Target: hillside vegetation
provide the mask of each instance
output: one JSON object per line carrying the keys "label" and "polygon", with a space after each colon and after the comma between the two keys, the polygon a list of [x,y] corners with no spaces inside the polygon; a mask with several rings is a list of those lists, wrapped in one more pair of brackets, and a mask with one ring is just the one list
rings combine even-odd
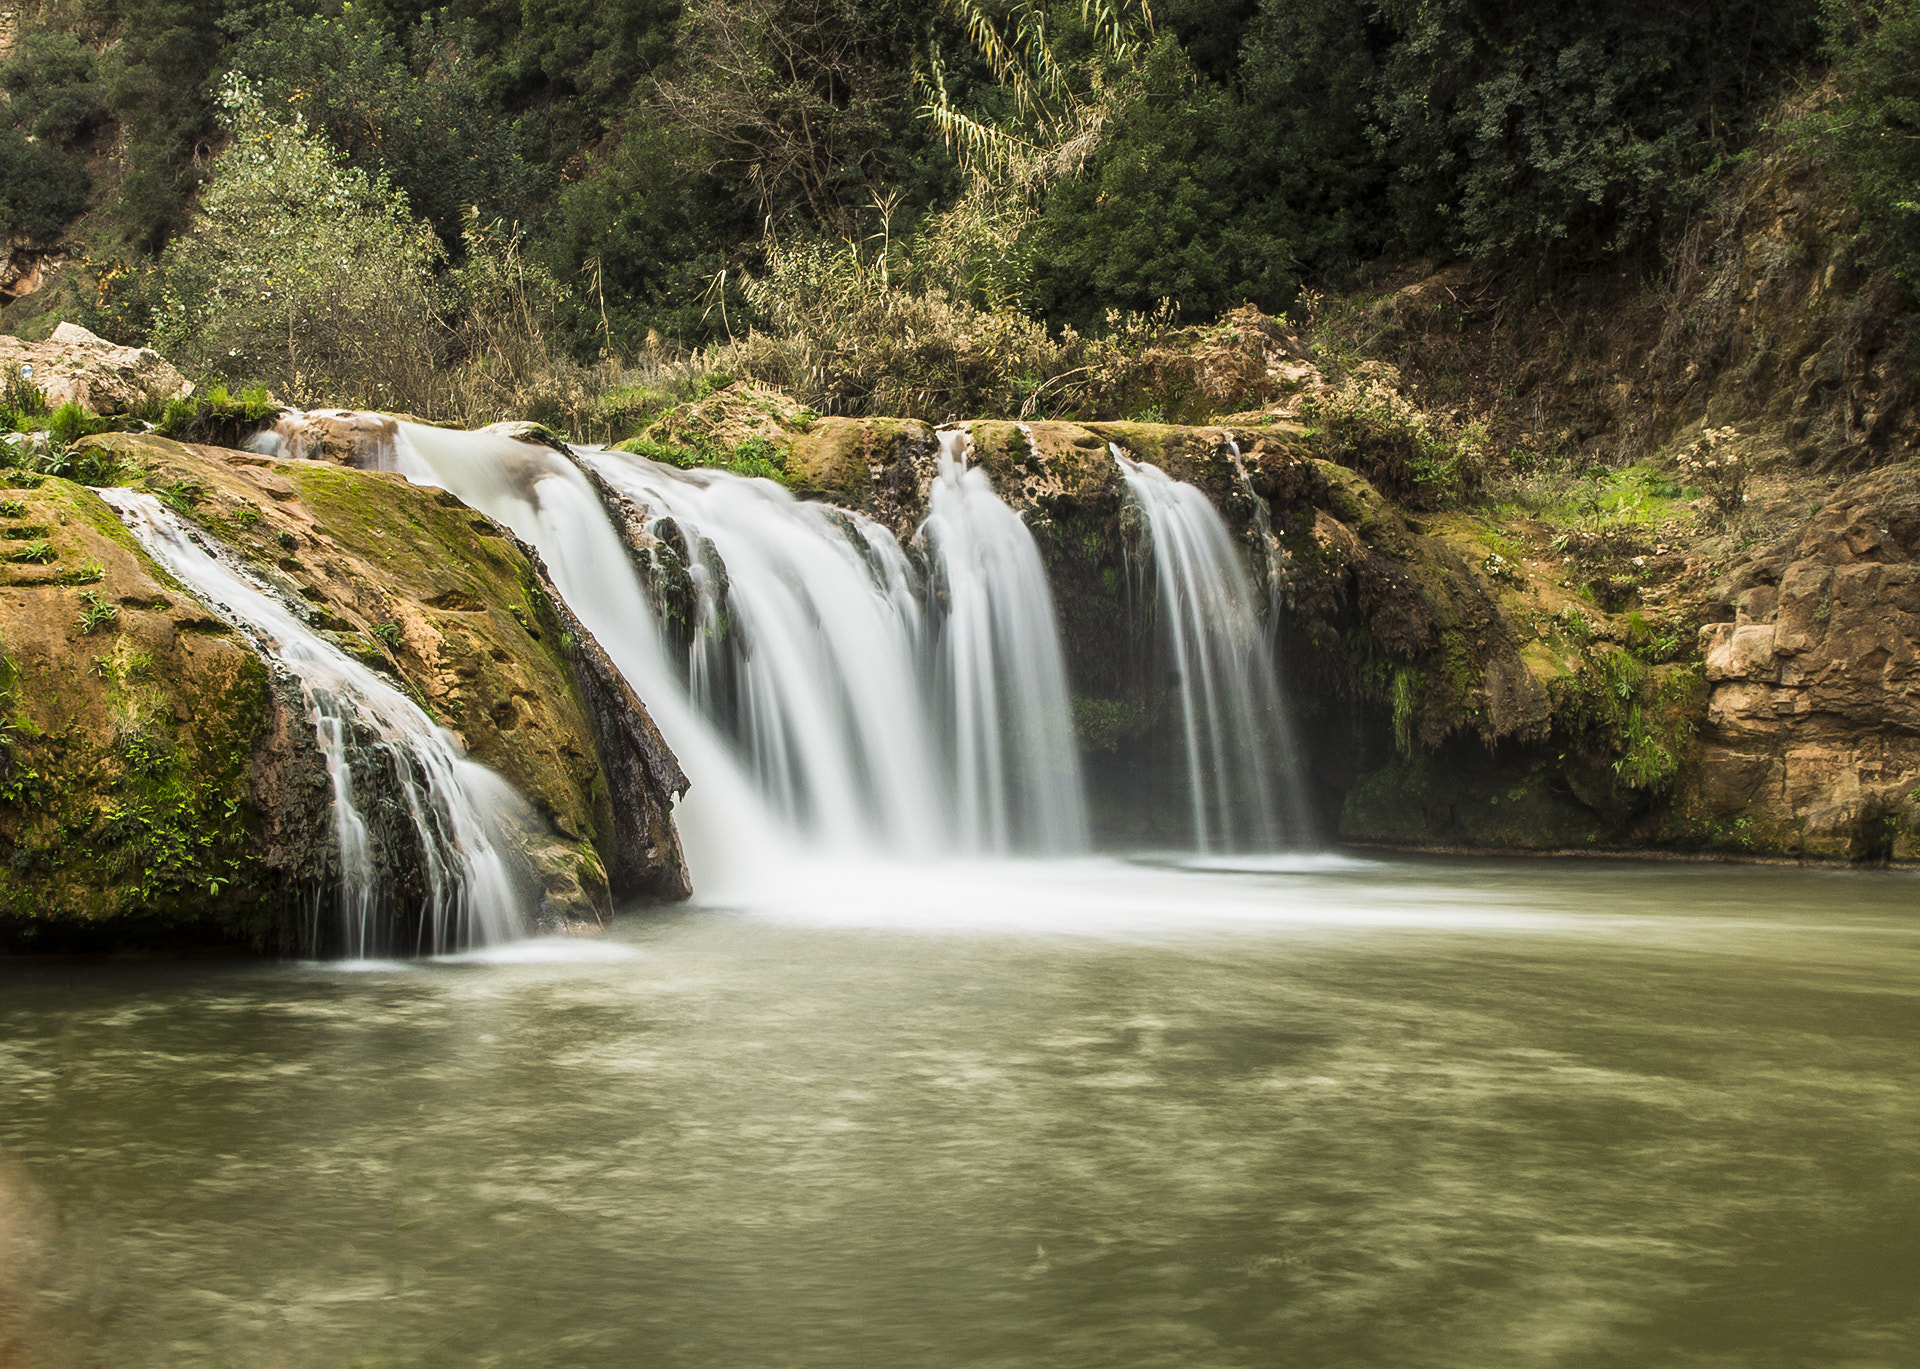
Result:
{"label": "hillside vegetation", "polygon": [[158,344],[192,373],[302,401],[381,406],[476,422],[512,415],[615,438],[718,374],[775,384],[821,412],[1121,414],[1165,405],[1136,385],[1085,385],[1168,334],[1247,305],[1300,320],[1411,262],[1464,263],[1503,304],[1605,309],[1624,291],[1673,289],[1697,263],[1698,233],[1768,141],[1844,175],[1853,259],[1905,308],[1920,262],[1914,141],[1920,20],[1910,0],[1812,7],[1772,0],[1586,8],[1460,0],[1201,0],[895,4],[888,0],[465,0],[298,4],[285,0],[40,0],[0,12],[1,328],[32,337],[66,318],[120,342]]}

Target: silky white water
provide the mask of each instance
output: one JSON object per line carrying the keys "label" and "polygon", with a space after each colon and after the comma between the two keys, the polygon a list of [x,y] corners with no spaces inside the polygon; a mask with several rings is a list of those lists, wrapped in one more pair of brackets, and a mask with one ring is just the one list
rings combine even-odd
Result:
{"label": "silky white water", "polygon": [[[692,782],[676,813],[697,890],[714,899],[782,877],[799,849],[868,857],[1075,851],[1086,844],[1086,821],[1050,593],[1029,533],[953,440],[947,444],[918,547],[926,569],[882,526],[845,510],[800,501],[774,483],[711,470],[686,471],[613,450],[577,449],[575,459],[502,433],[457,433],[402,423],[393,461],[412,480],[446,487],[538,548],[562,594],[636,688]],[[679,660],[626,547],[582,466],[635,507],[657,535],[675,542],[697,594],[688,647]]]}
{"label": "silky white water", "polygon": [[[295,679],[307,704],[333,789],[332,814],[338,861],[336,929],[309,928],[311,942],[359,958],[398,952],[433,954],[493,944],[525,934],[521,895],[501,846],[502,825],[530,821],[527,807],[495,773],[463,757],[458,740],[391,685],[309,629],[270,593],[251,583],[197,532],[148,494],[121,489],[99,491],[152,557],[258,645],[264,656]],[[393,909],[377,868],[373,839],[359,801],[361,782],[375,780],[372,765],[386,770],[404,806],[424,868],[425,903],[411,944],[394,945]]]}
{"label": "silky white water", "polygon": [[994,493],[985,472],[967,463],[968,443],[963,429],[940,433],[939,462],[921,535],[935,567],[936,585],[946,600],[939,632],[938,672],[957,778],[959,808],[966,848],[999,852],[1018,846],[1054,852],[1078,849],[1086,844],[1086,817],[1058,633],[1043,567],[1030,534],[1017,515]]}
{"label": "silky white water", "polygon": [[1141,548],[1150,571],[1151,609],[1175,698],[1193,841],[1199,852],[1273,850],[1285,837],[1275,779],[1267,758],[1284,723],[1271,642],[1261,622],[1252,587],[1221,518],[1203,492],[1147,462],[1128,459],[1116,445],[1111,451],[1146,526]]}

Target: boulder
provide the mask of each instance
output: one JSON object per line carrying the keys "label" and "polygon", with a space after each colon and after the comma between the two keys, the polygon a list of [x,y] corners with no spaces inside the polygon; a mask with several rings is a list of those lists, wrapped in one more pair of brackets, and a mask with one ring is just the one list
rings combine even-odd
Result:
{"label": "boulder", "polygon": [[22,366],[32,366],[32,383],[44,391],[51,406],[75,403],[92,414],[128,413],[190,395],[195,387],[153,349],[120,347],[77,325],[62,322],[45,342],[31,343],[14,337],[0,336],[0,365],[17,374]]}
{"label": "boulder", "polygon": [[[14,470],[0,506],[0,625],[0,952],[226,944],[295,949],[331,865],[330,785],[298,690],[143,552],[96,492],[65,480]],[[397,475],[181,443],[151,435],[109,434],[83,439],[83,451],[119,458],[119,476],[162,493],[321,635],[391,679],[518,792],[536,817],[515,840],[520,867],[539,884],[539,923],[557,930],[597,924],[619,899],[676,899],[689,892],[670,810],[684,779],[639,702],[616,688],[587,633],[563,611],[541,569],[502,530],[444,491],[412,485]]]}

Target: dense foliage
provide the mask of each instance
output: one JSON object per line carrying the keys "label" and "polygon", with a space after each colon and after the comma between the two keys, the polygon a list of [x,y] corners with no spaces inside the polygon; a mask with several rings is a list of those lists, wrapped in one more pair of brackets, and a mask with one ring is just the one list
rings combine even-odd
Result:
{"label": "dense foliage", "polygon": [[477,232],[511,244],[548,280],[543,319],[579,363],[795,325],[814,305],[772,298],[769,283],[800,249],[847,255],[828,275],[910,292],[919,302],[888,317],[1008,312],[1053,329],[1101,330],[1112,313],[1171,307],[1193,321],[1251,302],[1272,312],[1386,254],[1476,258],[1525,278],[1550,278],[1639,254],[1642,265],[1773,109],[1783,85],[1837,55],[1849,112],[1824,126],[1850,160],[1873,227],[1911,278],[1920,259],[1915,118],[1920,25],[1912,0],[1830,0],[1825,12],[1786,0],[1570,6],[1539,0],[1168,0],[949,0],[937,10],[890,0],[468,0],[50,0],[26,10],[16,50],[0,68],[0,234],[76,247],[92,269],[85,322],[127,339],[215,335],[182,319],[226,289],[218,219],[250,191],[205,182],[246,176],[218,102],[236,79],[258,93],[259,120],[295,132],[370,211],[337,231],[302,209],[317,248],[332,233],[432,230],[407,269],[431,274],[436,328],[459,331],[458,300],[442,291]]}
{"label": "dense foliage", "polygon": [[169,247],[160,265],[164,294],[155,329],[155,342],[196,374],[268,379],[293,403],[323,402],[330,394],[353,393],[385,408],[407,397],[392,384],[395,376],[430,357],[435,267],[441,254],[433,235],[409,215],[407,201],[384,180],[348,165],[298,118],[285,124],[267,117],[258,92],[236,74],[222,94],[230,142],[218,160],[192,230]]}
{"label": "dense foliage", "polygon": [[1838,148],[1849,167],[1855,199],[1865,216],[1874,255],[1897,272],[1910,289],[1920,292],[1920,6],[1912,0],[1827,0],[1826,15],[1843,96],[1835,106],[1819,111],[1808,122],[1808,135],[1816,143]]}

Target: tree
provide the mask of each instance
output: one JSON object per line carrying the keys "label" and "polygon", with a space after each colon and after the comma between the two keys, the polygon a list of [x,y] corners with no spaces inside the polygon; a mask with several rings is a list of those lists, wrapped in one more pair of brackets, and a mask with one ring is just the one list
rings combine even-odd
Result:
{"label": "tree", "polygon": [[192,371],[236,381],[262,381],[291,403],[344,402],[394,409],[421,392],[419,377],[434,367],[439,337],[433,273],[443,254],[431,230],[411,217],[405,197],[385,180],[347,165],[298,118],[278,123],[263,110],[258,90],[231,76],[221,88],[222,121],[232,141],[216,161],[191,231],[170,246],[162,262],[163,296],[154,341]]}
{"label": "tree", "polygon": [[413,211],[428,220],[449,252],[459,252],[465,217],[476,207],[488,218],[530,219],[553,191],[552,173],[521,158],[511,120],[489,103],[484,88],[484,60],[476,55],[468,26],[424,16],[410,27],[407,42],[357,6],[337,17],[303,16],[285,9],[235,42],[228,55],[229,65],[260,92],[264,108],[302,116],[308,128],[346,154],[350,163],[370,175],[385,174],[406,195]]}
{"label": "tree", "polygon": [[887,108],[898,100],[890,74],[872,59],[861,18],[847,0],[691,0],[681,23],[677,74],[657,84],[657,97],[669,122],[690,136],[701,171],[740,185],[752,204],[757,222],[779,225],[797,219],[805,227],[839,237],[851,235],[873,199],[873,182],[889,135]]}
{"label": "tree", "polygon": [[1791,64],[1810,55],[1815,34],[1810,8],[1787,0],[1713,0],[1685,6],[1650,0],[1599,6],[1495,0],[1382,0],[1379,13],[1398,31],[1374,82],[1375,141],[1396,172],[1392,198],[1409,247],[1422,251],[1469,254],[1538,270],[1594,260],[1653,243],[1664,225],[1699,201],[1717,158],[1739,150],[1761,102]]}

